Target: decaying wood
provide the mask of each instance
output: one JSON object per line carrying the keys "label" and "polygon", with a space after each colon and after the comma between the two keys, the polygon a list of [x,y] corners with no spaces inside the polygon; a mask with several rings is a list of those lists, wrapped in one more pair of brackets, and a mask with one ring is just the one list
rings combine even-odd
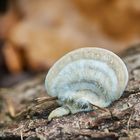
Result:
{"label": "decaying wood", "polygon": [[[122,56],[128,68],[129,72],[129,82],[123,96],[119,100],[114,102],[107,109],[103,110],[97,107],[95,111],[78,113],[74,115],[70,115],[59,118],[54,119],[49,122],[47,118],[49,113],[55,108],[59,106],[54,100],[44,102],[41,100],[39,98],[44,97],[48,98],[44,86],[44,80],[45,74],[39,75],[35,78],[21,84],[11,89],[0,89],[0,138],[5,139],[15,139],[36,140],[59,139],[93,139],[122,140],[131,140],[140,139],[140,45],[137,46],[124,52]],[[38,98],[39,104],[32,101],[37,98]],[[6,103],[9,98],[10,103]],[[40,105],[40,100],[42,102]]]}

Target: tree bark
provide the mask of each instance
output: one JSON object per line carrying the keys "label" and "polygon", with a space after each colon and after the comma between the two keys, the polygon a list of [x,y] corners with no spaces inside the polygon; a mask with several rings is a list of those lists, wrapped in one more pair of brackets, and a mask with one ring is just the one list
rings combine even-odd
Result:
{"label": "tree bark", "polygon": [[35,140],[62,139],[66,140],[67,139],[77,140],[81,139],[90,140],[88,139],[96,140],[100,139],[113,140],[131,140],[140,139],[140,45],[137,45],[127,50],[120,55],[126,64],[129,72],[129,82],[127,87],[122,97],[118,100],[112,103],[107,109],[107,111],[102,110],[98,108],[94,111],[88,112],[83,112],[54,119],[50,123],[47,119],[48,115],[54,108],[58,107],[58,105],[55,101],[51,101],[43,102],[40,105],[33,101],[33,99],[44,96],[48,97],[45,91],[44,86],[44,80],[45,74],[39,75],[35,78],[25,82],[10,89],[0,89],[0,139],[6,140],[9,139],[11,140],[16,139],[23,140],[21,139],[30,140]]}

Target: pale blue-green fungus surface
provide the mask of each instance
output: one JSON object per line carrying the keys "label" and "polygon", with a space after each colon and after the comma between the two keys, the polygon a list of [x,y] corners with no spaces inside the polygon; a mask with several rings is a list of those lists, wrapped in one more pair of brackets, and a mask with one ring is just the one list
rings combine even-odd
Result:
{"label": "pale blue-green fungus surface", "polygon": [[49,71],[46,77],[45,83],[45,87],[49,95],[53,97],[58,97],[58,101],[61,106],[53,111],[49,116],[50,120],[55,117],[59,117],[70,113],[74,113],[82,111],[89,111],[93,109],[91,104],[101,107],[107,107],[112,102],[120,98],[124,91],[126,87],[128,80],[128,72],[126,67],[124,63],[117,55],[110,51],[100,48],[82,48],[73,51],[67,54],[55,63]]}

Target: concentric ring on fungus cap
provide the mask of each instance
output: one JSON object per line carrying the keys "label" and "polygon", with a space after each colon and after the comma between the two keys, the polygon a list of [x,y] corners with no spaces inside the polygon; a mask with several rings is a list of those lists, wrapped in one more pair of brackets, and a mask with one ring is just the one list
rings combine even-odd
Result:
{"label": "concentric ring on fungus cap", "polygon": [[84,102],[88,102],[92,104],[97,105],[101,107],[105,107],[109,105],[112,101],[116,100],[121,97],[126,86],[128,81],[128,72],[126,67],[124,63],[117,55],[110,51],[100,48],[82,48],[73,51],[65,55],[56,62],[49,71],[46,77],[45,84],[45,85],[47,92],[50,96],[57,97],[62,104],[67,101],[72,100],[74,100],[74,102],[78,102],[80,103]]}

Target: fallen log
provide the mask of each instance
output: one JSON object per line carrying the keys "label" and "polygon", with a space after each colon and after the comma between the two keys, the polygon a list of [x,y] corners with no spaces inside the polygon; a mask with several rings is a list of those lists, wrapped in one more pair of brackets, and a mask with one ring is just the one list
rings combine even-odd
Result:
{"label": "fallen log", "polygon": [[36,104],[36,102],[31,102],[35,99],[39,97],[48,97],[44,88],[44,80],[45,74],[38,75],[35,78],[9,89],[0,89],[0,135],[0,139],[11,139],[9,140],[16,139],[34,140],[57,139],[99,139],[118,140],[116,139],[125,140],[129,140],[140,139],[140,44],[127,50],[123,53],[121,55],[128,68],[129,74],[129,82],[123,96],[117,101],[113,103],[105,110],[98,108],[94,111],[88,112],[83,112],[54,119],[49,122],[47,118],[49,113],[55,108],[59,106],[54,100],[43,102],[40,104]]}

